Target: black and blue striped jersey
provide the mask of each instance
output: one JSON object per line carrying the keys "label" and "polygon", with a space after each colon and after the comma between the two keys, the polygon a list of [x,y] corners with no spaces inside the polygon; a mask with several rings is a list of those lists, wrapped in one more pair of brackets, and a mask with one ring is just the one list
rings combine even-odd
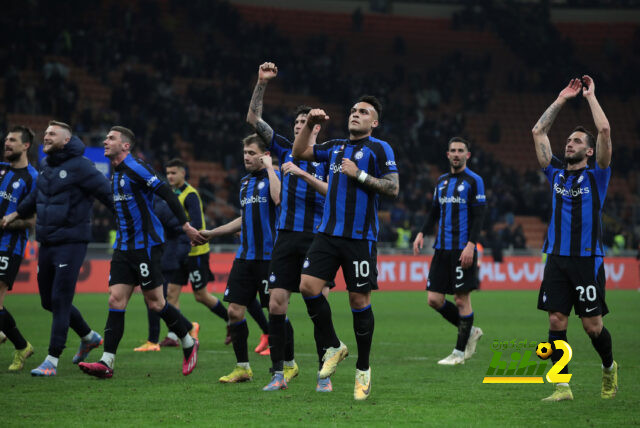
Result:
{"label": "black and blue striped jersey", "polygon": [[393,150],[387,142],[369,136],[365,138],[357,140],[342,139],[332,140],[313,146],[315,160],[319,162],[328,162],[329,166],[328,177],[328,193],[325,200],[322,221],[317,231],[330,235],[363,240],[377,241],[379,227],[378,218],[379,194],[341,172],[341,166],[343,158],[349,158],[356,164],[359,169],[376,178],[380,178],[388,174],[398,172]]}
{"label": "black and blue striped jersey", "polygon": [[[266,168],[246,176],[241,180],[240,201],[242,218],[241,233],[241,244],[236,253],[236,258],[246,260],[270,260],[276,237],[276,223],[279,213],[279,208],[273,201],[270,194],[268,174]],[[275,171],[276,175],[280,178],[280,171]]]}
{"label": "black and blue striped jersey", "polygon": [[153,210],[153,195],[164,183],[150,166],[129,154],[120,164],[115,167],[111,180],[116,217],[117,233],[113,248],[122,251],[147,248],[164,243],[164,233],[163,226]]}
{"label": "black and blue striped jersey", "polygon": [[480,176],[466,167],[462,172],[454,174],[448,173],[439,177],[434,191],[432,208],[439,217],[438,230],[433,248],[441,250],[463,250],[470,240],[470,234],[474,218],[472,207],[486,205],[486,198],[483,180]]}
{"label": "black and blue striped jersey", "polygon": [[602,233],[601,214],[611,174],[611,168],[601,169],[596,164],[595,168],[570,171],[554,167],[550,165],[542,170],[550,182],[553,197],[552,204],[552,215],[543,249],[544,253],[562,256],[605,256],[602,240]]}
{"label": "black and blue striped jersey", "polygon": [[[38,174],[37,170],[30,165],[24,168],[12,168],[9,163],[0,162],[0,217],[13,213],[21,201],[25,199],[30,192],[34,191]],[[3,229],[0,233],[0,252],[4,252],[14,254],[22,257],[28,238],[28,229],[13,230],[9,229]]]}
{"label": "black and blue striped jersey", "polygon": [[[325,197],[316,191],[300,177],[287,173],[282,179],[282,186],[280,212],[277,224],[277,229],[299,232],[310,232],[315,233],[322,219]],[[327,181],[327,168],[325,162],[310,162],[297,160],[292,157],[292,144],[284,137],[274,133],[269,150],[278,157],[281,164],[292,162],[301,169],[321,181]]]}

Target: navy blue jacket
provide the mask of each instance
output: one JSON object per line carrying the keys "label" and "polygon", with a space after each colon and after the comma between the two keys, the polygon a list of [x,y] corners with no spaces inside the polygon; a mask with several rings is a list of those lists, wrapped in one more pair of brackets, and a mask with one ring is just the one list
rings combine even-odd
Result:
{"label": "navy blue jacket", "polygon": [[164,227],[166,240],[161,261],[162,267],[162,271],[166,272],[179,269],[182,262],[186,259],[191,248],[190,241],[182,228],[180,222],[171,210],[167,202],[160,197],[154,197],[154,212]]}
{"label": "navy blue jacket", "polygon": [[42,160],[39,175],[36,182],[36,190],[32,192],[18,206],[17,211],[20,217],[27,218],[36,213],[36,240],[45,245],[88,242],[91,240],[91,212],[94,197],[98,199],[113,212],[113,198],[109,181],[94,165],[89,159],[83,156],[85,146],[78,137],[73,136],[63,149],[50,154]]}

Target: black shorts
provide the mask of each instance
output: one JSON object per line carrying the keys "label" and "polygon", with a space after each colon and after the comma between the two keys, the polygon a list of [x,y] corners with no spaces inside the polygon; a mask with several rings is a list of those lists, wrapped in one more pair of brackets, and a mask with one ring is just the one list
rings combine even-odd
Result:
{"label": "black shorts", "polygon": [[127,250],[114,250],[110,267],[109,286],[117,284],[124,284],[134,286],[139,285],[144,290],[149,290],[162,285],[164,280],[163,278],[161,261],[162,253],[162,246],[158,245],[147,249]]}
{"label": "black shorts", "polygon": [[250,306],[258,293],[262,307],[269,307],[268,275],[269,260],[251,260],[235,259],[230,272],[223,300],[230,303],[235,303],[244,306]]}
{"label": "black shorts", "polygon": [[378,289],[377,280],[377,254],[376,245],[374,241],[352,239],[327,235],[323,233],[316,234],[303,264],[302,274],[308,275],[328,281],[332,281],[341,266],[348,291],[354,292],[365,293]]}
{"label": "black shorts", "polygon": [[175,270],[170,278],[170,283],[186,286],[188,282],[190,282],[193,290],[195,291],[205,287],[210,282],[214,279],[213,273],[210,271],[209,262],[210,253],[206,253],[198,256],[190,256],[181,261],[179,269]]}
{"label": "black shorts", "polygon": [[13,284],[17,276],[22,261],[22,257],[18,255],[7,252],[0,252],[0,282],[3,282],[8,288],[8,290],[12,290]]}
{"label": "black shorts", "polygon": [[460,257],[463,250],[440,250],[436,249],[431,264],[426,289],[428,291],[446,294],[452,294],[469,292],[478,288],[478,278],[477,251],[474,251],[474,256],[471,268],[463,269],[460,263]]}
{"label": "black shorts", "polygon": [[573,306],[576,314],[581,317],[590,317],[600,315],[604,316],[609,312],[605,300],[605,288],[606,282],[603,257],[599,256],[595,257],[565,256],[548,255],[538,299],[538,308],[545,311],[558,312],[569,315]]}
{"label": "black shorts", "polygon": [[[311,232],[296,232],[284,230],[280,230],[272,253],[272,257],[269,269],[269,289],[280,288],[293,292],[299,292],[300,277],[305,259],[308,251],[316,235]],[[331,280],[327,285],[331,288],[335,287],[335,283]]]}

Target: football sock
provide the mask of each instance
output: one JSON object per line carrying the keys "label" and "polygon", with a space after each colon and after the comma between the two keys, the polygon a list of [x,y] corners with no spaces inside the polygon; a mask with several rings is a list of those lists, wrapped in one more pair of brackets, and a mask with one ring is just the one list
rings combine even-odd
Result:
{"label": "football sock", "polygon": [[82,337],[81,336],[81,340],[86,342],[87,341],[91,340],[93,336],[94,331],[92,329],[88,334]]}
{"label": "football sock", "polygon": [[159,312],[159,316],[163,319],[169,330],[175,332],[178,338],[183,338],[187,335],[190,330],[184,323],[184,319],[181,315],[180,311],[172,305],[166,301],[163,309]]}
{"label": "football sock", "polygon": [[258,299],[254,299],[254,300],[247,308],[247,310],[251,316],[258,324],[263,333],[264,334],[268,334],[268,323],[263,311],[262,307]]}
{"label": "football sock", "polygon": [[[564,352],[560,349],[556,349],[554,345],[553,346],[553,341],[558,340],[562,340],[567,342],[567,330],[556,331],[558,330],[549,330],[548,339],[549,342],[552,346],[553,351],[551,356],[551,360],[552,360],[554,364],[559,361],[562,356]],[[569,374],[568,367],[568,363],[559,373],[564,374]]]}
{"label": "football sock", "polygon": [[285,361],[294,361],[294,331],[290,320],[286,317],[285,324],[285,332],[284,357]]}
{"label": "football sock", "polygon": [[49,361],[53,366],[57,368],[58,363],[59,359],[58,357],[50,356],[52,355],[47,355],[47,358],[46,356],[45,361]]}
{"label": "football sock", "polygon": [[323,346],[321,337],[319,333],[319,329],[314,325],[314,336],[318,358],[319,366],[319,370],[321,369],[323,365],[323,361],[322,361],[325,351],[326,351]]}
{"label": "football sock", "polygon": [[211,308],[210,309],[210,310],[224,320],[227,321],[229,320],[228,315],[227,309],[224,306],[221,300],[218,300],[218,304]]}
{"label": "football sock", "polygon": [[248,352],[247,341],[249,333],[247,323],[245,318],[239,322],[230,324],[230,332],[235,355],[238,363],[248,363]]}
{"label": "football sock", "polygon": [[459,326],[460,321],[460,317],[458,309],[456,305],[445,299],[444,304],[437,311],[448,321],[455,326]]}
{"label": "football sock", "polygon": [[285,323],[286,315],[282,314],[269,314],[269,337],[270,355],[272,363],[272,367],[274,371],[282,371],[283,369],[284,351],[287,333]]}
{"label": "football sock", "polygon": [[340,341],[336,335],[332,320],[331,308],[324,295],[320,293],[319,295],[308,297],[304,297],[304,301],[307,307],[308,313],[314,325],[318,330],[318,337],[320,338],[321,346],[324,348],[340,346]]}
{"label": "football sock", "polygon": [[116,353],[119,343],[123,335],[125,322],[125,310],[113,309],[109,309],[107,321],[104,332],[104,352],[114,354]]}
{"label": "football sock", "polygon": [[148,341],[154,343],[159,343],[160,327],[160,321],[161,319],[157,313],[147,308],[148,326],[149,324],[148,337]]}
{"label": "football sock", "polygon": [[173,340],[178,341],[179,339],[175,333],[170,331],[167,335],[167,337]]}
{"label": "football sock", "polygon": [[103,354],[99,362],[103,363],[110,368],[113,369],[115,357],[115,354],[107,352],[103,352]]}
{"label": "football sock", "polygon": [[0,309],[0,331],[3,331],[7,337],[12,343],[16,350],[20,350],[24,349],[27,345],[26,341],[20,332],[17,327],[14,319],[5,306],[3,309]]}
{"label": "football sock", "polygon": [[466,347],[473,323],[474,319],[474,313],[472,312],[471,314],[464,316],[459,316],[458,334],[457,341],[455,349],[464,352]]}
{"label": "football sock", "polygon": [[598,353],[602,361],[602,365],[606,368],[610,368],[613,364],[612,347],[612,341],[611,336],[607,329],[604,325],[600,333],[597,337],[591,337],[591,341],[593,346]]}
{"label": "football sock", "polygon": [[371,305],[369,305],[361,309],[352,309],[353,321],[353,326],[356,338],[358,353],[358,358],[356,364],[356,368],[360,370],[365,371],[369,369],[369,359],[374,329],[374,317]]}

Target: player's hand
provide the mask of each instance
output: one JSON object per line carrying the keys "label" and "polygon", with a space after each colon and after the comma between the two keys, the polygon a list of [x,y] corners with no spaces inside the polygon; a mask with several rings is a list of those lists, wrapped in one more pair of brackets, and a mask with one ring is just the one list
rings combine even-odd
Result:
{"label": "player's hand", "polygon": [[565,100],[576,97],[579,94],[582,87],[581,79],[572,79],[566,87],[559,93],[559,97],[565,99]]}
{"label": "player's hand", "polygon": [[271,62],[265,62],[259,66],[259,80],[263,82],[267,82],[272,79],[276,77],[278,70],[275,64]]}
{"label": "player's hand", "polygon": [[357,175],[359,169],[355,163],[349,159],[347,158],[343,158],[342,161],[341,168],[341,172],[349,177],[353,178],[355,179]]}
{"label": "player's hand", "polygon": [[302,170],[296,165],[292,162],[287,162],[282,165],[281,170],[283,175],[290,174],[296,176],[298,176],[302,175]]}
{"label": "player's hand", "polygon": [[5,228],[11,223],[18,217],[18,213],[14,211],[14,212],[3,217],[1,223],[0,222],[0,227]]}
{"label": "player's hand", "polygon": [[306,124],[309,128],[313,130],[316,125],[321,125],[325,122],[329,120],[329,116],[321,109],[311,109],[307,116],[307,120]]}
{"label": "player's hand", "polygon": [[267,168],[273,168],[271,156],[267,154],[267,155],[262,156],[260,159],[261,163]]}
{"label": "player's hand", "polygon": [[583,85],[582,90],[583,97],[587,98],[591,96],[595,95],[595,84],[593,80],[590,76],[586,75],[585,74],[582,78]]}
{"label": "player's hand", "polygon": [[422,232],[419,232],[416,237],[413,243],[413,254],[416,255],[420,254],[424,244],[424,236]]}
{"label": "player's hand", "polygon": [[211,229],[213,230],[201,230],[199,233],[200,236],[207,241],[209,241],[217,236],[216,229]]}
{"label": "player's hand", "polygon": [[459,260],[463,269],[467,269],[472,266],[473,262],[475,248],[475,244],[468,242],[461,254]]}
{"label": "player's hand", "polygon": [[192,247],[193,246],[201,245],[207,242],[207,241],[204,237],[200,235],[200,233],[187,222],[182,227],[187,236],[190,239]]}

